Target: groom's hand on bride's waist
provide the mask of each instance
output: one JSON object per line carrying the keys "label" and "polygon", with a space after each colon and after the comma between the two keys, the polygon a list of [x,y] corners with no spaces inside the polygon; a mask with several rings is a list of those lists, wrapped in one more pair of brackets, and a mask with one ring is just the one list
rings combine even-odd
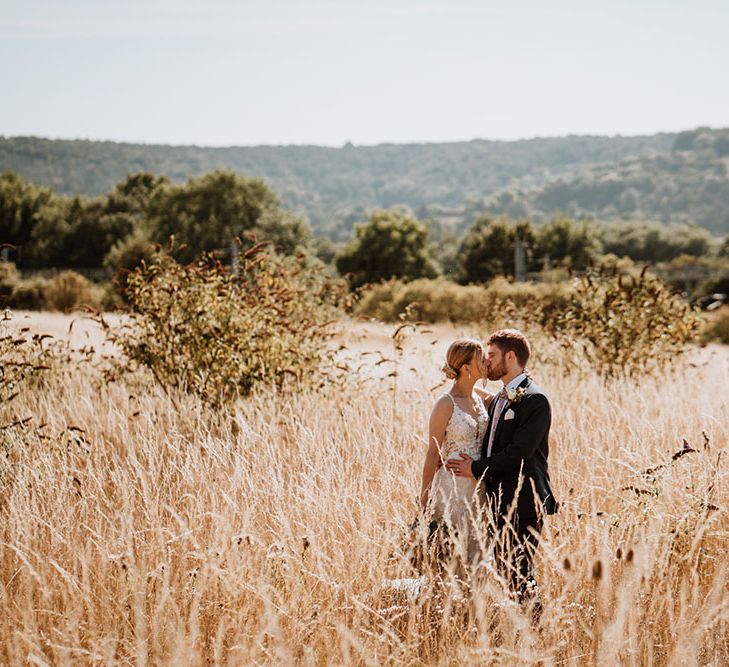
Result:
{"label": "groom's hand on bride's waist", "polygon": [[460,454],[460,459],[448,459],[445,464],[447,470],[456,476],[461,477],[474,478],[471,467],[473,459],[464,453]]}

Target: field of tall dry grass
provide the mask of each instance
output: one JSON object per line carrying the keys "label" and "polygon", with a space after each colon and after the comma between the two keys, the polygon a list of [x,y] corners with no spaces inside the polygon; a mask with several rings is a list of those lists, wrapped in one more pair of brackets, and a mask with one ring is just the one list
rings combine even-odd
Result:
{"label": "field of tall dry grass", "polygon": [[[6,430],[0,475],[0,664],[268,664],[729,665],[729,352],[721,347],[696,350],[663,374],[632,380],[601,380],[587,368],[568,372],[563,351],[544,338],[535,337],[532,373],[550,396],[554,411],[549,468],[562,510],[547,521],[537,563],[545,610],[538,628],[507,598],[495,575],[475,583],[472,591],[426,581],[417,592],[395,586],[393,580],[416,576],[398,555],[406,527],[415,518],[428,415],[435,394],[446,389],[437,371],[448,342],[458,334],[485,335],[484,331],[442,325],[410,336],[401,355],[393,351],[392,326],[344,322],[338,340],[353,369],[346,385],[316,390],[304,387],[290,395],[261,392],[226,409],[212,409],[194,397],[165,393],[143,374],[108,384],[88,365],[49,374],[42,383],[14,399],[14,411],[28,423]],[[20,315],[14,323],[64,336],[71,318]],[[76,322],[74,345],[101,340],[90,323]],[[685,441],[695,450],[672,460]]]}

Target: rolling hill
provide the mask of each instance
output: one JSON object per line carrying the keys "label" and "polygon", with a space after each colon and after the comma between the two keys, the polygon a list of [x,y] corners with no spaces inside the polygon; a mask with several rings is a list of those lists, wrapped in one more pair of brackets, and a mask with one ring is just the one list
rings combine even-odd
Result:
{"label": "rolling hill", "polygon": [[32,182],[51,186],[61,194],[101,194],[132,172],[146,171],[164,174],[177,181],[221,167],[268,180],[288,208],[306,215],[317,233],[342,241],[350,235],[353,221],[362,218],[367,209],[403,205],[422,215],[450,222],[461,229],[482,211],[543,219],[557,209],[576,215],[608,218],[631,217],[696,222],[719,234],[729,231],[728,131],[701,129],[683,133],[632,137],[569,136],[561,138],[541,138],[511,142],[479,140],[451,143],[329,147],[305,146],[209,147],[149,145],[73,140],[53,140],[31,137],[0,137],[0,171],[13,170]]}

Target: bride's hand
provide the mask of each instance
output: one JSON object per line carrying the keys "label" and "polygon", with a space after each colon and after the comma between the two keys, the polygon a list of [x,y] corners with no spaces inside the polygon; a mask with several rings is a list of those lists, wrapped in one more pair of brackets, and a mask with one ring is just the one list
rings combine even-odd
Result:
{"label": "bride's hand", "polygon": [[475,478],[472,472],[471,465],[473,459],[464,453],[460,454],[461,459],[449,459],[446,463],[446,469],[457,477]]}

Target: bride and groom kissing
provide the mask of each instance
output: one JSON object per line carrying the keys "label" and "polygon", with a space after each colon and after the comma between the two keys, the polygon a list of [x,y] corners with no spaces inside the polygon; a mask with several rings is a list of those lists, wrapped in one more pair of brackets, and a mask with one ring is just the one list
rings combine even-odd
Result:
{"label": "bride and groom kissing", "polygon": [[[449,346],[443,371],[454,384],[435,403],[429,420],[429,446],[422,473],[421,508],[427,521],[445,527],[462,562],[476,569],[485,562],[485,542],[493,544],[496,569],[520,601],[539,605],[533,562],[544,517],[558,511],[548,473],[548,439],[551,422],[551,408],[546,396],[525,370],[531,351],[528,339],[516,329],[503,329],[491,334],[485,344],[473,339],[458,339]],[[478,380],[487,380],[503,382],[503,389],[495,395],[475,386]]]}

